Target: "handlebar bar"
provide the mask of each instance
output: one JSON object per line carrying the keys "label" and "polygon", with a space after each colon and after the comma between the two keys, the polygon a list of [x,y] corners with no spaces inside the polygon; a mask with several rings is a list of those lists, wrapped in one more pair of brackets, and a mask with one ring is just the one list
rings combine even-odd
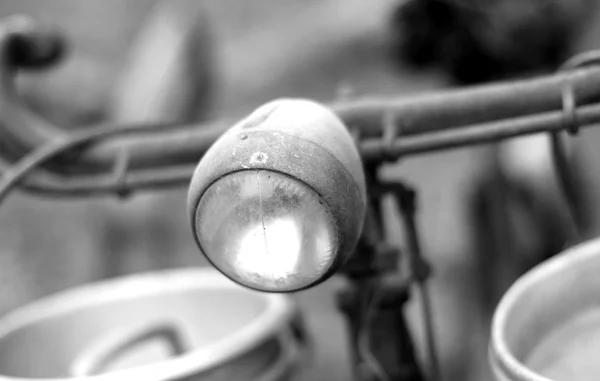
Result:
{"label": "handlebar bar", "polygon": [[[30,174],[19,183],[27,191],[56,195],[80,195],[187,184],[198,161],[212,144],[235,120],[217,120],[205,125],[98,126],[78,129],[76,133],[67,132],[28,109],[20,99],[15,84],[15,76],[19,70],[47,67],[58,62],[65,45],[64,40],[55,31],[22,17],[10,17],[1,22],[0,29],[0,147],[4,174],[8,173],[10,165],[42,147],[48,148],[39,162],[45,162],[44,171],[29,169]],[[600,99],[600,67],[584,65],[598,59],[592,52],[575,58],[566,64],[567,70],[537,78],[438,91],[432,94],[386,98],[369,97],[341,101],[328,105],[342,120],[355,137],[362,159],[366,162],[382,162],[420,153],[500,140],[516,136],[543,132],[576,131],[579,126],[586,127],[600,121],[600,104],[593,103]]]}
{"label": "handlebar bar", "polygon": [[[76,129],[76,132],[67,132],[28,109],[18,96],[15,80],[18,70],[34,70],[47,68],[59,62],[66,49],[65,41],[56,31],[22,16],[16,16],[0,21],[0,185],[0,202],[15,185],[26,191],[55,196],[74,196],[113,193],[124,194],[131,190],[183,185],[189,184],[197,163],[213,144],[236,120],[218,120],[202,125],[170,125],[158,123],[153,125],[99,126]],[[500,140],[518,136],[543,132],[556,133],[565,130],[573,134],[581,127],[587,127],[600,121],[600,66],[588,65],[600,60],[598,52],[589,52],[568,61],[558,73],[535,78],[438,91],[428,94],[381,98],[369,97],[339,101],[329,105],[354,136],[361,159],[365,162],[377,164],[411,155]],[[433,331],[429,323],[427,332]]]}

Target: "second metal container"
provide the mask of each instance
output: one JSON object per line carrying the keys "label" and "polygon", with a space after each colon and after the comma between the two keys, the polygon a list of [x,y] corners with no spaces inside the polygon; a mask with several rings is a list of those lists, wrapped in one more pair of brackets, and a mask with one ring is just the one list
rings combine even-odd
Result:
{"label": "second metal container", "polygon": [[600,239],[595,239],[572,248],[541,264],[520,278],[507,292],[498,306],[493,319],[490,358],[493,371],[498,381],[579,381],[598,380],[600,376],[600,276]]}
{"label": "second metal container", "polygon": [[131,380],[227,380],[250,380],[283,381],[295,374],[306,350],[303,324],[292,301],[285,296],[259,293],[242,288],[211,268],[175,270],[131,276],[84,286],[40,300],[17,310],[0,319],[0,380],[96,380],[100,381]]}

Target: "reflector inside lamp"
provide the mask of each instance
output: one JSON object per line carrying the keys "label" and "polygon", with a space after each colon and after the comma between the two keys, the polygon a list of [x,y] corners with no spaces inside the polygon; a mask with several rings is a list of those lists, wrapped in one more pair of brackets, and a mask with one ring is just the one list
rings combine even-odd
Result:
{"label": "reflector inside lamp", "polygon": [[266,170],[245,170],[230,174],[214,182],[202,196],[196,212],[196,228],[202,249],[214,266],[233,280],[248,287],[264,291],[287,292],[302,289],[318,282],[329,269],[334,261],[338,245],[338,236],[334,221],[325,203],[316,192],[305,184],[286,175]]}

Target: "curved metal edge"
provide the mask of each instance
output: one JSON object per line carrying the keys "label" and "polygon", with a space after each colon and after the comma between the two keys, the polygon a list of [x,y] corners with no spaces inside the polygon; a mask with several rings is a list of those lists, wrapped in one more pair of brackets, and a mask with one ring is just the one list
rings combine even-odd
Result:
{"label": "curved metal edge", "polygon": [[[215,365],[222,364],[244,353],[263,338],[281,330],[293,316],[295,309],[295,301],[282,295],[265,294],[243,289],[212,268],[200,268],[194,269],[186,268],[160,271],[126,276],[121,278],[93,283],[58,293],[39,300],[11,312],[0,319],[0,338],[41,319],[51,318],[78,308],[84,308],[117,300],[124,300],[141,297],[159,292],[168,292],[190,287],[199,287],[232,289],[260,296],[267,301],[267,307],[262,315],[262,319],[256,319],[233,335],[213,343],[210,347],[192,350],[178,357],[162,362],[84,378],[90,381],[116,381],[140,379],[151,381],[159,381],[185,379]],[[9,377],[0,374],[0,381],[31,381],[30,378]],[[68,378],[40,378],[36,381],[64,381]],[[115,288],[121,290],[115,294]]]}
{"label": "curved metal edge", "polygon": [[166,344],[169,348],[172,356],[178,356],[189,350],[189,345],[183,333],[184,331],[176,321],[162,319],[157,321],[141,322],[137,322],[128,326],[118,328],[87,347],[75,358],[70,367],[70,374],[74,377],[84,377],[97,374],[104,373],[106,368],[113,362],[137,347],[153,340],[160,340]]}
{"label": "curved metal edge", "polygon": [[[203,194],[215,181],[228,174],[242,170],[268,170],[284,174],[304,183],[324,199],[337,225],[339,246],[337,256],[329,270],[318,282],[307,287],[311,287],[331,277],[346,261],[353,252],[361,232],[366,212],[366,196],[347,169],[331,154],[316,144],[289,134],[259,131],[250,133],[242,132],[227,133],[209,150],[196,169],[189,187],[188,198],[188,217],[194,232],[196,231],[196,211]],[[257,151],[267,158],[265,161],[254,161]],[[197,244],[202,250],[202,244],[196,234],[193,234]],[[247,138],[241,140],[240,135],[246,134]]]}
{"label": "curved metal edge", "polygon": [[[577,89],[579,104],[584,105],[600,97],[600,82],[592,79],[600,77],[600,67],[589,67],[570,72],[511,82],[497,83],[443,91],[408,97],[371,98],[347,100],[330,107],[350,128],[360,130],[362,138],[380,137],[382,133],[383,114],[394,113],[402,126],[402,135],[416,135],[490,121],[555,110],[560,107],[560,90],[565,79],[570,78]],[[222,120],[203,126],[196,126],[176,136],[168,131],[152,137],[142,136],[130,141],[106,142],[95,144],[66,160],[55,159],[49,169],[56,174],[79,174],[92,168],[105,170],[110,167],[118,153],[119,144],[126,143],[131,153],[131,168],[143,167],[148,168],[175,163],[195,163],[220,134],[201,135],[202,131],[222,124]],[[8,42],[20,33],[14,18],[8,18],[0,22],[0,111],[1,150],[6,159],[19,158],[51,140],[65,138],[65,133],[60,128],[38,116],[25,106],[16,94],[14,83],[15,67],[10,64]],[[41,29],[35,36],[45,36],[49,34]]]}
{"label": "curved metal edge", "polygon": [[490,348],[490,359],[493,360],[492,365],[503,371],[524,381],[552,381],[535,373],[529,369],[518,359],[513,355],[504,335],[511,315],[513,306],[524,292],[539,283],[544,281],[571,266],[574,261],[583,262],[591,257],[600,255],[600,238],[598,238],[572,247],[536,266],[516,281],[503,296],[496,309],[492,321]]}

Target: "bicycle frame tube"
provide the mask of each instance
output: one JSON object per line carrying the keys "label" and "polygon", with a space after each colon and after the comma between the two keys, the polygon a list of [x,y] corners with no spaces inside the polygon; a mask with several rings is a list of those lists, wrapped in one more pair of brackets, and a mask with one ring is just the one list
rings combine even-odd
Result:
{"label": "bicycle frame tube", "polygon": [[[27,108],[18,96],[14,81],[18,70],[52,64],[55,60],[47,59],[53,52],[42,54],[39,50],[57,40],[56,35],[41,29],[35,23],[21,19],[8,19],[0,23],[0,143],[0,157],[10,162],[35,154],[62,153],[50,158],[49,172],[33,173],[32,179],[45,181],[19,183],[24,187],[41,192],[63,194],[99,192],[119,189],[111,178],[101,178],[100,174],[110,174],[123,156],[128,177],[119,184],[123,189],[154,188],[165,185],[187,183],[192,175],[192,168],[222,133],[234,124],[236,120],[220,120],[204,125],[174,125],[114,126],[100,127],[87,135],[67,132],[40,117]],[[577,123],[584,127],[600,121],[600,95],[600,67],[592,66],[537,78],[457,89],[448,89],[431,94],[386,98],[368,98],[349,100],[329,105],[356,137],[362,159],[375,167],[381,162],[419,153],[499,140],[521,135],[550,131],[561,131],[569,127],[564,118],[569,106],[565,104],[565,85],[573,91],[573,102],[577,101]],[[393,309],[392,319],[377,321],[379,332],[389,332],[403,306]],[[407,363],[414,362],[412,347],[400,347]],[[373,268],[374,257],[362,257],[361,267]],[[406,344],[407,331],[400,327],[398,344]],[[416,237],[414,222],[407,219],[412,234]],[[69,181],[77,179],[80,186],[65,186]],[[14,57],[17,44],[21,55],[20,61]],[[418,244],[413,237],[412,250],[418,252]],[[27,163],[20,162],[23,175]],[[61,148],[63,142],[73,142]]]}
{"label": "bicycle frame tube", "polygon": [[[600,107],[590,104],[600,98],[600,67],[591,66],[570,71],[531,79],[465,88],[444,90],[429,94],[391,98],[364,98],[336,103],[329,105],[342,119],[350,130],[360,137],[359,147],[364,160],[381,161],[416,153],[504,139],[514,136],[545,131],[564,129],[562,106],[562,88],[568,83],[576,93],[579,121],[582,125],[600,122]],[[169,126],[147,130],[143,128],[126,136],[95,142],[65,160],[56,159],[48,169],[59,174],[87,174],[105,172],[114,167],[116,157],[123,152],[127,153],[129,170],[145,170],[183,164],[195,165],[209,147],[235,120],[219,120],[207,125]],[[14,81],[18,66],[9,58],[15,39],[19,39],[24,49],[35,50],[39,45],[39,38],[44,35],[35,24],[17,23],[8,18],[0,29],[0,133],[4,139],[0,145],[5,159],[12,161],[47,143],[67,139],[69,133],[36,115],[23,104],[17,95]],[[393,120],[394,128],[391,133],[386,130],[386,118]],[[57,38],[49,32],[46,38]]]}

